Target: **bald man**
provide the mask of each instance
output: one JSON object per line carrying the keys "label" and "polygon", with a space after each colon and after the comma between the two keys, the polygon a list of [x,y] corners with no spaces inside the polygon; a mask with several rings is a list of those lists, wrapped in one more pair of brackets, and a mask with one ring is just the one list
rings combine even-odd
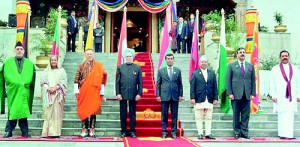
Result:
{"label": "bald man", "polygon": [[[120,110],[121,132],[121,136],[122,138],[127,136],[128,135],[133,138],[136,138],[135,128],[136,120],[136,101],[140,100],[140,99],[142,95],[142,72],[141,67],[133,63],[133,59],[135,54],[134,50],[130,49],[126,49],[124,54],[126,63],[125,63],[121,65],[117,68],[116,81],[116,87],[115,87],[117,97],[120,102]],[[127,110],[127,102],[129,102],[130,127],[129,133],[126,128]]]}

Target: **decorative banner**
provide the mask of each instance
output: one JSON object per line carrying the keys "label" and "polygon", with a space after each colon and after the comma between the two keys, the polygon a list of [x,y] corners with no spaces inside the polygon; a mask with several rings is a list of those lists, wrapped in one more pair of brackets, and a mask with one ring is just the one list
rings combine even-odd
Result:
{"label": "decorative banner", "polygon": [[17,22],[17,31],[16,42],[20,42],[19,41],[23,43],[24,34],[25,30],[26,21],[27,21],[28,8],[30,5],[29,1],[27,0],[23,0],[25,1],[18,1],[17,4],[16,8]]}
{"label": "decorative banner", "polygon": [[161,12],[166,9],[169,5],[169,3],[172,1],[170,0],[166,0],[168,1],[162,0],[159,2],[153,3],[155,2],[151,2],[148,0],[138,0],[138,1],[145,10],[151,13],[157,13]]}
{"label": "decorative banner", "polygon": [[124,63],[124,59],[123,57],[124,53],[127,48],[127,28],[126,24],[127,16],[127,8],[125,7],[124,9],[122,22],[121,27],[120,37],[118,45],[118,55],[117,66],[118,66]]}
{"label": "decorative banner", "polygon": [[246,11],[246,22],[245,20],[246,25],[247,41],[246,48],[246,52],[251,54],[250,62],[254,65],[255,75],[256,94],[254,98],[251,102],[251,113],[258,113],[259,109],[259,66],[259,52],[258,33],[258,17],[256,9],[250,9]]}
{"label": "decorative banner", "polygon": [[254,41],[253,43],[254,39],[253,40],[254,36],[254,32],[256,20],[257,12],[256,14],[256,9],[250,9],[246,11],[246,18],[245,22],[246,28],[246,36],[247,40],[246,44],[246,48],[245,50],[247,54],[250,54],[253,50],[254,48],[253,47]]}
{"label": "decorative banner", "polygon": [[108,2],[104,0],[96,0],[99,7],[100,7],[104,10],[110,12],[115,12],[119,10],[125,6],[127,4],[128,0],[116,0],[113,2]]}

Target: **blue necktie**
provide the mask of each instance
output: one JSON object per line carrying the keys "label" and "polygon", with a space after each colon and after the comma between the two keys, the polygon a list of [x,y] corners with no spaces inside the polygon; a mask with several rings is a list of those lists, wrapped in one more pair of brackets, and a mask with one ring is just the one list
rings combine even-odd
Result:
{"label": "blue necktie", "polygon": [[172,75],[173,71],[172,73],[172,68],[169,68],[169,76],[171,81],[172,79]]}

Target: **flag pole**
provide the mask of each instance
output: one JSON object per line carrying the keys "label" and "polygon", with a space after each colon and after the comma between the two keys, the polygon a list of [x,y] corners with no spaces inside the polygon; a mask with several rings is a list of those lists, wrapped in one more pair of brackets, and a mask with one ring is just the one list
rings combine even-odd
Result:
{"label": "flag pole", "polygon": [[58,25],[58,37],[59,41],[58,39],[58,45],[59,53],[61,53],[60,48],[60,35],[61,31],[60,33],[61,27],[61,14],[62,8],[59,4],[58,11],[58,21],[57,19],[58,23],[57,21]]}
{"label": "flag pole", "polygon": [[[200,49],[200,45],[199,40],[200,42],[199,36],[199,11],[197,8],[196,13],[196,19],[195,23],[196,21],[196,26],[197,32],[198,34],[196,34],[198,38],[198,44],[197,49],[199,50]],[[198,64],[198,63],[197,62],[197,64]]]}
{"label": "flag pole", "polygon": [[26,28],[27,26],[26,30],[27,28],[27,37],[28,35],[27,40],[27,57],[29,60],[30,52],[29,43],[31,42],[29,40],[30,36],[30,32],[29,34],[30,30],[29,27],[30,29],[30,19],[32,11],[31,12],[31,8],[32,7],[28,6],[28,12],[27,23],[28,21]]}

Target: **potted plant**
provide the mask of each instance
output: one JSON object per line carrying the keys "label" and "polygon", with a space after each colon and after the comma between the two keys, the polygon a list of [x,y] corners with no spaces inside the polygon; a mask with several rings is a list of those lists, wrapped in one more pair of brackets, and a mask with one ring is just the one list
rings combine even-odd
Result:
{"label": "potted plant", "polygon": [[[58,16],[58,10],[53,8],[50,8],[50,11],[49,11],[46,23],[46,26],[43,31],[44,31],[44,34],[49,37],[53,37],[56,25],[56,23]],[[64,22],[60,24],[64,27],[68,26],[67,25],[67,23],[66,19],[68,16],[67,17],[67,12],[66,10],[62,10],[61,13],[61,19],[62,17],[61,21]]]}
{"label": "potted plant", "polygon": [[276,11],[274,15],[274,18],[277,24],[278,25],[274,26],[274,31],[277,32],[286,32],[287,30],[287,26],[282,24],[283,22],[283,15],[279,12]]}
{"label": "potted plant", "polygon": [[33,42],[32,43],[33,45],[32,50],[39,51],[40,55],[39,54],[36,58],[36,66],[40,68],[46,68],[49,62],[49,56],[51,49],[51,38],[42,34],[36,34],[32,35],[32,37]]}
{"label": "potted plant", "polygon": [[0,27],[7,27],[7,22],[0,20]]}
{"label": "potted plant", "polygon": [[203,14],[202,17],[202,18],[206,23],[206,30],[214,30],[215,32],[216,33],[212,34],[212,41],[217,42],[220,40],[220,34],[219,36],[220,31],[221,21],[221,15],[220,11],[214,10],[216,11],[212,11],[207,14]]}
{"label": "potted plant", "polygon": [[269,28],[265,26],[260,26],[259,28],[259,32],[269,32]]}

